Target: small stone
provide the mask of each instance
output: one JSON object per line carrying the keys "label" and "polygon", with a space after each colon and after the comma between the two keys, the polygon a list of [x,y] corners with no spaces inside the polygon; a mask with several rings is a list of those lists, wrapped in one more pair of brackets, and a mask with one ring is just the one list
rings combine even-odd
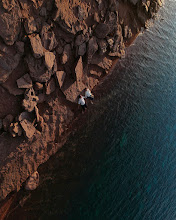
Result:
{"label": "small stone", "polygon": [[96,37],[102,39],[100,38],[105,38],[108,34],[110,31],[109,26],[107,24],[101,23],[102,24],[98,24],[95,30]]}
{"label": "small stone", "polygon": [[27,34],[31,34],[37,31],[37,25],[36,21],[33,17],[29,17],[29,18],[25,20],[24,25],[25,30]]}
{"label": "small stone", "polygon": [[66,76],[66,73],[63,71],[57,71],[56,73],[56,77],[59,84],[60,88],[62,87]]}
{"label": "small stone", "polygon": [[46,82],[46,95],[50,95],[51,93],[55,91],[55,81],[53,77],[47,84]]}
{"label": "small stone", "polygon": [[94,19],[98,24],[100,21],[100,20],[99,16],[97,12],[95,12],[94,15]]}
{"label": "small stone", "polygon": [[35,133],[36,129],[35,128],[30,121],[29,121],[25,119],[21,121],[20,122],[21,126],[23,129],[25,136],[29,139],[33,137]]}
{"label": "small stone", "polygon": [[31,117],[29,112],[25,111],[26,112],[22,112],[19,116],[18,118],[19,122],[23,121],[25,119],[29,121],[31,121]]}
{"label": "small stone", "polygon": [[92,57],[98,49],[98,45],[96,39],[96,37],[93,37],[89,40],[88,45],[88,63],[90,63],[90,62],[92,58]]}
{"label": "small stone", "polygon": [[9,130],[12,136],[12,137],[21,136],[22,134],[22,129],[18,122],[14,122],[16,123],[11,123],[10,126]]}
{"label": "small stone", "polygon": [[42,28],[41,35],[42,44],[45,49],[50,51],[54,49],[57,45],[58,44],[54,33],[50,28],[52,27],[46,23],[44,23]]}
{"label": "small stone", "polygon": [[33,50],[34,56],[35,58],[39,58],[43,56],[44,54],[44,49],[42,45],[41,38],[40,40],[39,34],[35,35],[35,34],[31,35],[29,37],[31,44],[31,46]]}
{"label": "small stone", "polygon": [[32,87],[31,89],[27,89],[25,95],[25,99],[24,99],[22,104],[26,111],[31,112],[33,111],[35,106],[36,106],[39,99],[38,98],[35,94],[34,90],[33,89]]}
{"label": "small stone", "polygon": [[102,39],[101,38],[98,42],[99,49],[100,55],[102,55],[107,51],[107,47],[108,45],[106,40]]}
{"label": "small stone", "polygon": [[37,187],[39,183],[39,174],[37,171],[35,172],[28,178],[26,182],[25,187],[26,190],[31,190],[29,191],[34,190],[37,188]]}
{"label": "small stone", "polygon": [[78,47],[78,55],[80,56],[84,56],[84,55],[86,52],[86,43],[84,43]]}
{"label": "small stone", "polygon": [[70,44],[66,44],[64,48],[64,50],[62,56],[62,61],[61,59],[62,64],[66,64],[68,61],[70,57],[71,52],[71,48]]}
{"label": "small stone", "polygon": [[81,55],[77,63],[75,70],[76,75],[76,79],[78,83],[81,82],[82,82],[83,74],[83,65],[82,58]]}
{"label": "small stone", "polygon": [[48,70],[52,70],[53,64],[54,66],[55,57],[54,53],[50,52],[45,52],[45,64]]}
{"label": "small stone", "polygon": [[85,42],[85,36],[82,34],[81,34],[77,36],[75,42],[75,46],[79,46]]}
{"label": "small stone", "polygon": [[5,131],[8,131],[9,128],[11,123],[12,123],[12,122],[14,118],[12,115],[7,115],[3,120],[3,127]]}
{"label": "small stone", "polygon": [[37,81],[34,85],[34,89],[37,90],[42,90],[43,88],[43,84],[38,82]]}
{"label": "small stone", "polygon": [[25,89],[31,88],[32,86],[32,81],[29,74],[25,74],[25,75],[18,79],[17,82],[18,88]]}

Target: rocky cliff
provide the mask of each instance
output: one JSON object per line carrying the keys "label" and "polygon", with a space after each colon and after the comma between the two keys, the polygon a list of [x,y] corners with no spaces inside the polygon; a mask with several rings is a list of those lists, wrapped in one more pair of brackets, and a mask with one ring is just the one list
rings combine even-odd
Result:
{"label": "rocky cliff", "polygon": [[1,0],[0,5],[0,88],[1,95],[0,98],[0,200],[3,200],[10,192],[19,190],[22,183],[43,163],[62,146],[66,136],[69,134],[70,126],[75,118],[80,116],[77,108],[77,97],[87,86],[91,89],[98,84],[101,79],[108,74],[113,64],[114,60],[125,56],[125,49],[140,31],[141,27],[145,27],[147,20],[153,17],[162,4],[160,0],[48,0]]}

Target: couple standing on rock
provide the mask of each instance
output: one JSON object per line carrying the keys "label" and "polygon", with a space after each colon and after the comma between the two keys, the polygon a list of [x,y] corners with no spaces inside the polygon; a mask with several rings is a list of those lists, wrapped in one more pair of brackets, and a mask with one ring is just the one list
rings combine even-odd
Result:
{"label": "couple standing on rock", "polygon": [[92,104],[93,104],[93,102],[94,96],[88,88],[85,88],[85,96],[79,95],[78,99],[79,97],[78,104],[82,105],[81,106],[83,111],[85,111],[87,107],[85,99],[90,99]]}

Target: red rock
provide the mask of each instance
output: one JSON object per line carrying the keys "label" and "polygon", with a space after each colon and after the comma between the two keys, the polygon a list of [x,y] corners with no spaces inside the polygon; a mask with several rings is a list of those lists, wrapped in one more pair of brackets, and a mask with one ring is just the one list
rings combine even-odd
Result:
{"label": "red rock", "polygon": [[24,23],[24,27],[27,34],[31,34],[37,32],[37,24],[35,19],[33,18],[35,17],[30,17],[26,19]]}
{"label": "red rock", "polygon": [[25,119],[29,121],[33,120],[31,118],[31,114],[30,113],[26,111],[27,112],[24,112],[20,113],[19,117],[18,118],[19,122],[24,120]]}
{"label": "red rock", "polygon": [[88,55],[88,63],[90,63],[90,62],[92,58],[92,57],[98,49],[98,45],[96,39],[96,37],[93,37],[89,40],[88,45],[88,53],[87,51]]}
{"label": "red rock", "polygon": [[37,59],[36,60],[33,56],[29,55],[28,56],[26,59],[26,63],[27,61],[28,67],[30,72],[29,72],[32,79],[35,81],[42,83],[49,81],[50,77],[51,79],[52,71],[47,70],[45,66],[44,60],[43,58]]}
{"label": "red rock", "polygon": [[84,56],[84,55],[86,52],[86,43],[81,44],[78,48],[78,55],[80,56]]}
{"label": "red rock", "polygon": [[59,84],[60,88],[62,87],[66,76],[66,73],[63,71],[57,71],[56,74],[57,80]]}
{"label": "red rock", "polygon": [[95,30],[96,37],[102,39],[100,38],[104,38],[109,34],[110,30],[108,25],[103,23],[99,24],[98,24]]}
{"label": "red rock", "polygon": [[31,34],[33,35],[29,35],[29,40],[30,38],[31,45],[34,55],[35,58],[39,58],[43,56],[44,54],[44,49],[42,45],[41,40],[38,34]]}
{"label": "red rock", "polygon": [[112,60],[106,57],[103,58],[103,57],[95,55],[92,60],[91,63],[92,64],[94,64],[100,67],[106,71],[108,74],[108,71],[112,65]]}
{"label": "red rock", "polygon": [[22,104],[26,111],[31,112],[33,111],[35,106],[36,106],[39,99],[38,98],[35,94],[34,90],[32,89],[34,88],[29,88],[31,89],[27,89],[25,95],[25,99],[24,99]]}
{"label": "red rock", "polygon": [[21,136],[22,134],[22,129],[18,122],[14,122],[16,123],[11,123],[10,126],[9,131],[12,136],[12,137]]}
{"label": "red rock", "polygon": [[77,103],[78,101],[78,95],[80,95],[80,93],[87,87],[81,82],[79,82],[79,86],[77,82],[74,82],[68,85],[65,83],[63,87],[62,89],[61,87],[61,89],[66,97],[66,99],[72,102],[73,102]]}
{"label": "red rock", "polygon": [[55,36],[54,32],[50,29],[51,27],[46,23],[44,23],[42,28],[41,35],[42,44],[45,49],[50,51],[54,49],[57,45],[58,44],[56,39]]}
{"label": "red rock", "polygon": [[[3,39],[6,44],[9,45],[13,45],[15,41],[16,41],[20,31],[21,27],[21,13],[19,5],[17,1],[6,1],[4,0],[3,2],[3,6],[4,7],[0,6],[0,35]],[[5,8],[6,10],[3,9]]]}
{"label": "red rock", "polygon": [[46,94],[49,95],[53,92],[55,91],[55,82],[54,78],[50,78],[52,79],[46,84]]}
{"label": "red rock", "polygon": [[34,190],[37,188],[37,187],[39,183],[39,174],[37,171],[35,172],[28,178],[26,182],[25,187],[26,190],[31,190],[29,191]]}
{"label": "red rock", "polygon": [[25,119],[21,121],[20,120],[20,124],[23,129],[24,135],[29,139],[31,139],[34,135],[36,131],[35,127],[33,126],[31,122]]}
{"label": "red rock", "polygon": [[0,83],[5,82],[13,71],[18,65],[20,61],[21,57],[21,53],[20,55],[16,50],[14,46],[7,46],[4,44],[0,42]]}
{"label": "red rock", "polygon": [[75,46],[79,46],[85,42],[85,36],[82,34],[81,34],[77,36],[75,42]]}
{"label": "red rock", "polygon": [[38,82],[36,82],[34,86],[34,89],[37,90],[42,90],[43,88],[43,84],[42,84]]}
{"label": "red rock", "polygon": [[70,44],[66,44],[64,48],[64,50],[62,56],[62,61],[61,59],[62,64],[66,64],[70,58],[71,52],[71,48]]}
{"label": "red rock", "polygon": [[17,80],[18,89],[19,88],[25,89],[32,88],[33,84],[32,86],[32,81],[29,75],[30,74],[25,74],[24,76]]}
{"label": "red rock", "polygon": [[78,61],[75,69],[76,79],[77,83],[82,82],[83,74],[83,65],[82,58],[81,55]]}
{"label": "red rock", "polygon": [[45,64],[48,70],[52,70],[53,64],[54,66],[55,57],[54,53],[50,52],[45,52]]}

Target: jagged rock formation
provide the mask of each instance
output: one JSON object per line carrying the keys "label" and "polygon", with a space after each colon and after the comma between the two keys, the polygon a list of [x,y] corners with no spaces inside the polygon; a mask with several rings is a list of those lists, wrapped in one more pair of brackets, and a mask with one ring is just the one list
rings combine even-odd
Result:
{"label": "jagged rock formation", "polygon": [[2,0],[0,4],[0,90],[1,94],[0,105],[0,200],[4,199],[11,191],[19,190],[21,185],[37,168],[40,164],[45,162],[51,155],[57,151],[59,143],[64,133],[76,115],[76,107],[77,97],[87,86],[91,89],[96,85],[101,78],[108,74],[114,59],[124,57],[125,53],[125,45],[132,40],[139,31],[142,26],[145,27],[147,20],[154,16],[161,4],[161,0],[63,0]]}

